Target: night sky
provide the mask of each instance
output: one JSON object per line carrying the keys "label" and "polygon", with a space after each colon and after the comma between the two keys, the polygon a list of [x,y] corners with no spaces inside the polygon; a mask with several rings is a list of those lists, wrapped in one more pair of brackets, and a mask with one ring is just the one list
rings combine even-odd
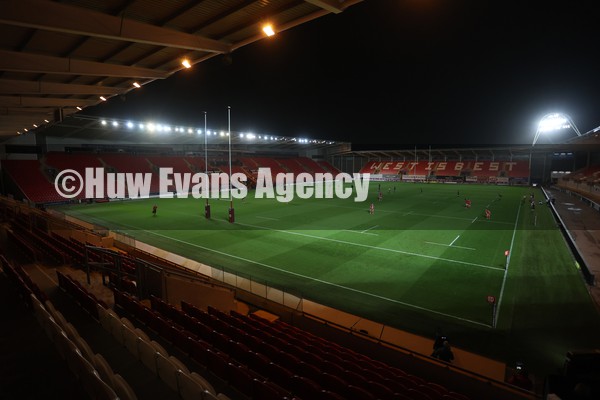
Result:
{"label": "night sky", "polygon": [[245,47],[233,53],[229,61],[220,56],[130,93],[121,102],[117,97],[84,113],[102,116],[204,126],[204,111],[208,111],[208,128],[227,129],[227,105],[232,106],[232,131],[351,141],[364,147],[405,147],[415,145],[448,145],[531,144],[539,118],[550,112],[562,112],[570,115],[582,134],[600,125],[600,25],[595,1],[382,0],[366,0],[337,15],[329,15]]}

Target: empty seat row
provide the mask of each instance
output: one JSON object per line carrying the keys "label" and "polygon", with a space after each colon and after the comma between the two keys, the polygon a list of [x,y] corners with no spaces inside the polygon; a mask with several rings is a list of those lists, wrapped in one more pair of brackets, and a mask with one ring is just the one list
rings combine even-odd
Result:
{"label": "empty seat row", "polygon": [[60,356],[66,363],[69,369],[92,399],[105,399],[136,400],[137,397],[127,382],[120,375],[115,374],[102,355],[94,353],[88,344],[78,333],[74,326],[65,320],[64,316],[55,308],[48,299],[44,305],[33,294],[31,298],[35,316],[49,338],[55,345]]}
{"label": "empty seat row", "polygon": [[100,300],[97,299],[95,295],[83,287],[79,282],[68,275],[63,274],[57,270],[56,272],[58,279],[59,287],[75,298],[75,299],[81,306],[88,313],[97,320],[99,319],[97,308],[97,304],[100,303],[105,308],[109,308],[106,304]]}
{"label": "empty seat row", "polygon": [[[183,325],[193,333],[195,328],[181,319],[181,312],[190,313],[184,317],[195,321],[196,327],[205,326],[199,333],[201,337],[232,359],[245,365],[279,385],[302,397],[319,398],[323,395],[328,398],[336,395],[352,398],[359,391],[363,398],[375,398],[370,392],[375,391],[377,383],[370,380],[366,371],[357,367],[356,371],[364,372],[364,374],[346,370],[337,364],[321,359],[313,353],[297,346],[290,345],[276,336],[272,336],[260,329],[255,329],[244,322],[210,307],[208,312],[202,311],[187,303],[182,302],[182,312],[156,298],[151,298],[151,305],[171,317],[176,316]],[[376,391],[379,398],[398,398],[392,390],[385,386]],[[228,360],[223,360],[221,370],[223,374]],[[347,378],[354,373],[352,381]],[[397,389],[405,389],[396,384]],[[310,396],[306,393],[310,389]],[[303,383],[297,384],[300,379]]]}
{"label": "empty seat row", "polygon": [[[373,393],[379,398],[396,398],[411,391],[418,392],[433,399],[439,399],[445,396],[463,397],[459,394],[453,393],[444,387],[409,374],[401,370],[370,358],[281,321],[270,322],[254,315],[247,316],[231,311],[230,315],[209,306],[207,313],[187,303],[182,302],[182,309],[217,330],[232,334],[234,340],[241,339],[239,333],[255,335],[258,340],[245,343],[253,350],[265,354],[278,364],[327,388],[339,392],[350,383],[354,386]],[[160,305],[161,300],[155,299],[153,304],[162,309],[173,310],[171,305]],[[214,317],[220,320],[218,324],[214,324]],[[237,329],[231,329],[232,324]],[[411,392],[414,398],[416,394]]]}
{"label": "empty seat row", "polygon": [[190,399],[228,399],[224,394],[217,393],[212,385],[199,374],[192,372],[179,360],[171,355],[158,343],[150,339],[146,333],[133,325],[127,318],[119,318],[115,311],[98,306],[100,322],[104,329],[111,333],[116,340],[122,345],[146,367],[173,390],[179,393],[184,400]]}
{"label": "empty seat row", "polygon": [[16,287],[18,291],[18,295],[27,306],[32,307],[30,294],[34,294],[37,299],[44,303],[47,299],[46,295],[30,277],[28,273],[19,265],[14,264],[10,262],[2,255],[0,255],[0,263],[4,272],[11,281],[16,284]]}
{"label": "empty seat row", "polygon": [[[253,316],[248,317],[234,312],[230,315],[210,307],[207,313],[183,301],[181,310],[151,295],[152,311],[129,296],[115,292],[115,302],[167,340],[173,343],[225,380],[240,374],[239,367],[248,369],[268,378],[271,382],[300,397],[316,398],[338,396],[354,398],[359,395],[363,398],[402,399],[408,397],[426,399],[440,399],[454,394],[445,388],[367,357],[287,324],[278,322],[272,323]],[[251,383],[246,379],[241,391],[255,393]],[[241,379],[236,379],[239,388]]]}
{"label": "empty seat row", "polygon": [[[188,355],[195,361],[207,368],[210,372],[248,396],[257,399],[275,399],[292,398],[289,391],[269,380],[259,373],[251,366],[240,363],[236,358],[205,340],[197,334],[195,328],[189,325],[190,331],[163,317],[127,294],[115,291],[115,304],[145,325],[164,339],[170,342]],[[259,358],[264,356],[250,352],[245,348],[240,347],[241,353]],[[198,325],[208,329],[205,325],[189,316],[188,322],[194,322]],[[271,393],[274,397],[266,397],[266,393]],[[214,331],[206,331],[210,334]]]}
{"label": "empty seat row", "polygon": [[[186,366],[174,357],[170,357],[165,349],[156,342],[149,339],[148,335],[140,329],[136,329],[132,323],[125,318],[120,318],[103,303],[96,301],[95,306],[100,324],[122,345],[172,389],[180,394],[183,399],[205,399],[210,400],[214,399],[227,400],[226,396],[222,394],[217,394],[211,384],[196,373],[190,373]],[[99,376],[116,385],[114,381],[123,379],[116,375],[101,356],[95,355],[93,359]],[[66,291],[81,296],[82,291],[87,292],[78,281],[57,271],[59,278],[59,286],[61,282]],[[74,328],[66,323],[67,331],[71,332]],[[57,318],[62,321],[60,313],[56,312]],[[89,354],[91,350],[83,350],[82,352]],[[90,298],[94,298],[93,294],[89,293]],[[123,400],[125,397],[118,396]]]}

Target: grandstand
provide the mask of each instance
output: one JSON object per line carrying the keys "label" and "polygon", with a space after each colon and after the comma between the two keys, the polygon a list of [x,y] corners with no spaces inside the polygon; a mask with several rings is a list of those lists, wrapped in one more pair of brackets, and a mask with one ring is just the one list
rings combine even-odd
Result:
{"label": "grandstand", "polygon": [[[529,349],[497,347],[496,352],[487,345],[490,334],[501,340],[505,328],[516,328],[506,317],[531,319],[532,313],[503,310],[498,320],[489,321],[489,310],[473,301],[496,291],[507,305],[530,301],[529,296],[515,288],[504,291],[502,266],[507,260],[493,243],[506,243],[517,261],[507,282],[515,282],[520,263],[532,256],[521,246],[531,246],[534,253],[549,241],[562,242],[549,208],[537,211],[535,223],[527,211],[514,214],[530,181],[550,181],[551,165],[543,166],[560,148],[539,146],[531,157],[528,149],[441,149],[431,159],[413,151],[350,152],[346,143],[306,145],[235,142],[232,148],[232,170],[246,174],[252,186],[259,168],[270,167],[272,173],[314,174],[335,171],[371,173],[370,196],[381,190],[385,200],[376,206],[376,224],[345,202],[292,201],[292,208],[248,198],[238,209],[237,231],[218,224],[226,204],[213,203],[214,227],[202,223],[195,199],[156,199],[79,205],[53,194],[53,178],[66,169],[105,168],[105,172],[157,174],[158,168],[172,168],[174,172],[194,174],[206,170],[203,144],[192,146],[173,143],[127,146],[88,143],[61,149],[49,135],[45,141],[52,150],[35,160],[22,160],[17,152],[1,161],[5,189],[18,203],[5,199],[2,214],[9,223],[8,240],[14,244],[13,265],[27,267],[31,261],[57,271],[62,287],[74,287],[61,271],[82,274],[73,284],[86,290],[106,288],[116,297],[104,297],[102,309],[112,309],[159,341],[167,354],[178,354],[172,363],[184,362],[190,377],[194,368],[214,387],[233,398],[281,398],[291,395],[307,398],[481,398],[483,389],[495,388],[485,398],[528,398],[534,394],[506,382],[513,372],[512,363],[520,357],[526,358],[535,385],[528,389],[542,394],[546,363],[557,353],[540,354],[555,345],[567,351],[575,348],[552,336]],[[414,288],[426,288],[408,272],[386,271],[383,263],[400,261],[428,269],[457,263],[488,268],[488,273],[471,272],[477,283],[444,269],[443,278],[454,283],[448,295],[439,276],[431,275],[425,280],[439,292],[441,302],[422,297]],[[451,207],[441,209],[438,201],[462,203],[462,196],[468,196],[476,203],[488,199],[497,225],[471,230],[478,213],[466,218]],[[450,368],[429,357],[433,333],[439,325],[452,339],[456,360]],[[226,153],[216,142],[208,157],[208,171],[230,173]],[[597,322],[590,321],[590,306],[582,306],[580,318],[588,319],[589,331],[578,332],[578,341],[592,349]],[[570,263],[568,250],[559,246],[545,260],[557,271]],[[397,288],[413,287],[411,296],[396,297],[396,290],[377,284],[370,287],[348,281],[353,276],[359,282],[386,280]],[[564,181],[591,184],[595,170],[589,165]],[[575,254],[586,280],[593,284],[595,262]],[[326,265],[338,265],[327,279],[317,278],[308,287],[303,280]],[[170,275],[186,277],[192,287],[177,280],[156,286],[156,278],[168,270]],[[142,220],[153,202],[159,205],[159,217],[152,227]],[[556,311],[563,320],[576,316],[554,295]],[[104,312],[85,300],[81,306],[102,324]],[[578,286],[579,272],[571,272],[569,280],[561,279],[561,285]],[[341,267],[349,263],[369,268],[361,275]],[[571,327],[555,328],[561,337],[573,335]],[[186,319],[194,316],[208,326],[192,326]],[[470,249],[487,247],[492,251],[469,255]],[[408,243],[407,247],[389,247],[390,240]],[[536,198],[560,195],[553,192],[536,192]],[[234,237],[236,252],[223,250]],[[137,355],[151,371],[159,367]],[[44,207],[51,212],[35,211],[24,204]],[[545,237],[538,246],[529,232]],[[331,331],[350,332],[349,341]],[[556,281],[543,286],[555,293]],[[164,377],[165,384],[174,388],[173,378]],[[577,154],[576,146],[559,151]],[[293,335],[314,339],[297,342]],[[354,291],[352,302],[346,297],[348,289]],[[527,335],[508,340],[528,341]],[[153,179],[152,193],[159,193]],[[423,263],[407,258],[422,257]],[[178,234],[167,232],[184,227]],[[371,257],[361,256],[366,248]],[[335,221],[329,220],[335,208]]]}

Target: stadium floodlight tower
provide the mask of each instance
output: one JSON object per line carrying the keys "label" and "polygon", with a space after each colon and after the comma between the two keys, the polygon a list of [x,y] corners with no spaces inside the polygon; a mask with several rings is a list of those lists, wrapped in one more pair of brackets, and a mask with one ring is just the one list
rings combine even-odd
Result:
{"label": "stadium floodlight tower", "polygon": [[560,113],[548,113],[539,121],[538,126],[532,145],[532,148],[536,144],[541,134],[559,130],[568,129],[572,129],[578,136],[582,136],[570,116],[566,114]]}

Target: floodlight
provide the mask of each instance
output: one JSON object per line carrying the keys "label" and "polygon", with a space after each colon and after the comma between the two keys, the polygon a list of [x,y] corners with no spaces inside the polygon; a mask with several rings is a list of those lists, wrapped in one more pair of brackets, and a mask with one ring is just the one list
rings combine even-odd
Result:
{"label": "floodlight", "polygon": [[135,88],[140,88],[141,86],[138,82],[134,82],[133,85]]}
{"label": "floodlight", "polygon": [[189,134],[193,133],[193,129],[192,128],[188,128],[188,133],[191,133]]}
{"label": "floodlight", "polygon": [[571,127],[567,118],[560,114],[549,114],[542,119],[539,123],[538,128],[541,132],[546,132],[563,129],[567,129]]}
{"label": "floodlight", "polygon": [[49,123],[49,120],[45,119],[44,120],[45,123]]}
{"label": "floodlight", "polygon": [[184,67],[188,69],[191,68],[191,64],[189,60],[187,59],[183,59],[185,60],[181,60],[183,61],[181,62]]}
{"label": "floodlight", "polygon": [[263,25],[262,29],[266,36],[270,37],[276,34],[275,33],[275,32],[272,25],[270,24],[267,24]]}
{"label": "floodlight", "polygon": [[106,124],[107,126],[107,124],[106,120],[101,120],[101,124],[105,126]]}
{"label": "floodlight", "polygon": [[104,101],[108,100],[103,96],[98,97],[100,98],[100,100]]}
{"label": "floodlight", "polygon": [[534,146],[542,133],[547,133],[559,130],[568,129],[573,129],[578,136],[582,136],[572,120],[568,115],[560,113],[551,113],[547,114],[539,121],[537,130],[535,134],[532,146]]}
{"label": "floodlight", "polygon": [[38,126],[39,125],[33,124],[33,127],[37,128]]}
{"label": "floodlight", "polygon": [[113,121],[112,124],[113,127],[118,127],[119,125],[120,124],[116,121]]}
{"label": "floodlight", "polygon": [[240,133],[239,137],[242,138],[244,138],[244,134],[242,133]]}
{"label": "floodlight", "polygon": [[80,111],[82,110],[82,108],[78,106],[75,108]]}

